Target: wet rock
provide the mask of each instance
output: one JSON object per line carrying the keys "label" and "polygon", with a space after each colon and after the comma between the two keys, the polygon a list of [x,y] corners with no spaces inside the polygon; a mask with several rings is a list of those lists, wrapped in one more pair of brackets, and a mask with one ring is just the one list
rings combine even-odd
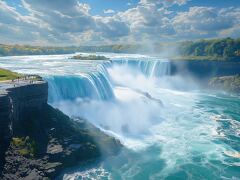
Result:
{"label": "wet rock", "polygon": [[63,152],[63,150],[62,146],[58,144],[56,145],[50,144],[47,148],[47,153],[50,154],[57,154]]}
{"label": "wet rock", "polygon": [[[119,141],[103,133],[91,124],[84,120],[80,122],[73,120],[59,111],[47,105],[46,105],[44,109],[38,113],[28,114],[30,116],[25,119],[26,123],[21,123],[17,131],[13,133],[14,138],[14,143],[11,141],[10,145],[6,152],[5,158],[5,162],[2,174],[2,179],[34,179],[44,179],[48,178],[52,179],[58,176],[65,168],[74,166],[80,163],[89,162],[89,160],[93,160],[105,156],[114,155],[118,153],[122,146]],[[54,128],[55,134],[48,133],[51,128]],[[104,148],[104,151],[99,150]]]}
{"label": "wet rock", "polygon": [[7,179],[11,180],[20,179],[53,179],[65,168],[69,167],[105,156],[114,155],[119,152],[122,146],[118,140],[105,134],[84,119],[73,120],[58,110],[53,108],[47,104],[48,90],[48,86],[46,82],[42,81],[34,84],[26,84],[22,83],[21,86],[8,88],[8,93],[0,94],[0,163],[0,179]]}
{"label": "wet rock", "polygon": [[210,88],[214,89],[227,91],[232,93],[236,93],[239,94],[240,92],[240,75],[237,75],[233,76],[229,76],[215,77],[210,80],[208,85],[209,85]]}

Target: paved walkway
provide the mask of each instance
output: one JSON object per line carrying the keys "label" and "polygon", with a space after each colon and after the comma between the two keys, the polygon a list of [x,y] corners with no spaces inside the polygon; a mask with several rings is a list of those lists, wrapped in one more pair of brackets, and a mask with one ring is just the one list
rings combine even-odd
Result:
{"label": "paved walkway", "polygon": [[31,84],[38,84],[44,82],[40,79],[35,79],[38,77],[36,76],[31,76],[27,77],[28,76],[21,78],[13,80],[1,81],[0,82],[0,94],[3,94],[6,90],[7,89],[17,87],[23,86]]}

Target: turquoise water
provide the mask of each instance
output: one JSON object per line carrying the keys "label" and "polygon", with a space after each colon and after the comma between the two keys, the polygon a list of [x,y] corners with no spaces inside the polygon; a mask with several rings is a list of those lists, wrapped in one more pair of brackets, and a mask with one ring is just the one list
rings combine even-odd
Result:
{"label": "turquoise water", "polygon": [[41,74],[49,83],[49,103],[53,106],[58,108],[70,116],[77,117],[84,117],[107,133],[116,137],[126,146],[118,156],[108,158],[97,164],[86,167],[76,167],[65,172],[62,179],[173,179],[240,179],[240,97],[221,92],[201,90],[191,76],[170,76],[169,62],[165,59],[140,55],[117,54],[99,53],[111,58],[112,61],[83,61],[67,59],[72,55],[42,56],[6,57],[0,58],[0,66],[19,72]]}
{"label": "turquoise water", "polygon": [[[104,179],[240,179],[240,172],[239,145],[240,137],[240,118],[239,113],[240,101],[239,97],[233,97],[221,94],[217,95],[201,94],[197,93],[199,97],[193,101],[195,101],[190,108],[189,105],[184,106],[177,111],[177,108],[166,115],[165,119],[161,119],[160,124],[157,120],[148,130],[151,132],[139,131],[145,133],[140,135],[124,135],[131,140],[124,139],[128,148],[124,150],[119,156],[110,158],[105,161],[96,167],[92,167],[82,172],[81,168],[72,173],[65,175],[65,179],[89,179],[93,178]],[[186,97],[181,94],[179,100]],[[192,99],[187,100],[192,102]]]}

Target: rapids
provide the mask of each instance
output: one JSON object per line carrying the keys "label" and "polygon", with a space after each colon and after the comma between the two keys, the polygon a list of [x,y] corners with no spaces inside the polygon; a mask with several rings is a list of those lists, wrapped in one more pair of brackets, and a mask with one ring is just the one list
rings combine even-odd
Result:
{"label": "rapids", "polygon": [[240,150],[240,97],[218,92],[200,90],[191,75],[183,77],[179,75],[171,76],[169,60],[141,55],[98,53],[111,58],[111,61],[89,61],[68,59],[71,55],[0,57],[0,66],[20,73],[39,74],[49,83],[49,104],[59,109],[70,116],[85,118],[104,131],[120,139],[126,148],[117,156],[106,159],[102,162],[88,167],[78,167],[64,171],[63,179],[185,179],[240,179],[240,160],[239,156]]}

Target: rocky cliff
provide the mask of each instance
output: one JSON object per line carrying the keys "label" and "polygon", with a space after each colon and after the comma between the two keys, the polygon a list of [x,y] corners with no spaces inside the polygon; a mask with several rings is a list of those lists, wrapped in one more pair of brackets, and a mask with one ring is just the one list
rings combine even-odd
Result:
{"label": "rocky cliff", "polygon": [[30,83],[23,81],[21,82],[16,83],[18,84],[12,83],[5,83],[2,87],[6,86],[6,89],[1,88],[5,92],[0,95],[1,97],[0,101],[1,105],[1,107],[6,107],[0,109],[0,117],[3,116],[0,120],[5,119],[6,122],[9,122],[6,124],[12,123],[12,126],[17,126],[18,122],[22,120],[26,114],[33,111],[40,110],[42,109],[43,105],[47,104],[48,94],[48,85],[46,82],[42,81],[34,81],[34,83]]}
{"label": "rocky cliff", "polygon": [[210,88],[217,90],[215,89],[219,90],[219,89],[230,92],[236,94],[240,94],[240,75],[237,75],[233,76],[226,76],[216,77],[212,78],[209,82],[209,87],[212,87]]}
{"label": "rocky cliff", "polygon": [[9,97],[8,98],[7,94],[1,94],[0,97],[0,171],[2,170],[4,162],[4,153],[7,148],[8,144],[10,138],[12,133],[11,128],[11,105]]}
{"label": "rocky cliff", "polygon": [[175,60],[171,61],[171,69],[172,75],[179,74],[188,74],[193,76],[197,78],[206,79],[217,76],[222,76],[235,75],[240,73],[240,61],[219,61],[201,60]]}
{"label": "rocky cliff", "polygon": [[75,166],[79,163],[85,163],[88,161],[96,160],[102,157],[118,153],[122,146],[119,141],[103,133],[98,129],[83,119],[77,119],[73,120],[58,110],[53,108],[47,104],[48,90],[48,86],[46,82],[42,81],[24,81],[16,83],[14,82],[1,83],[0,86],[1,91],[0,96],[0,141],[0,156],[1,160],[0,179],[7,179],[11,180],[18,179],[52,179],[59,175],[59,173],[67,167]]}
{"label": "rocky cliff", "polygon": [[[213,79],[228,76],[235,76],[240,74],[240,61],[222,61],[200,60],[172,60],[170,64],[171,64],[171,74],[174,75],[180,75],[183,77],[191,77],[198,85],[199,86],[203,88],[211,89],[215,86],[217,86],[213,84],[218,81],[213,81]],[[232,92],[230,87],[226,87],[226,86],[231,83],[225,83],[225,85],[219,86],[218,84],[219,90],[228,91]],[[235,90],[236,89],[240,88],[240,87],[236,87],[236,85],[234,85]]]}
{"label": "rocky cliff", "polygon": [[[13,134],[13,130],[17,129],[19,123],[24,117],[26,115],[30,112],[37,110],[42,110],[43,105],[47,104],[48,90],[48,86],[46,82],[42,81],[34,81],[34,84],[31,80],[31,83],[27,81],[18,81],[16,82],[10,81],[2,83],[1,82],[0,91],[0,146],[0,153],[4,152],[9,144],[9,141]],[[1,166],[2,168],[4,160],[1,160],[0,168]],[[0,155],[2,157],[4,155]]]}

